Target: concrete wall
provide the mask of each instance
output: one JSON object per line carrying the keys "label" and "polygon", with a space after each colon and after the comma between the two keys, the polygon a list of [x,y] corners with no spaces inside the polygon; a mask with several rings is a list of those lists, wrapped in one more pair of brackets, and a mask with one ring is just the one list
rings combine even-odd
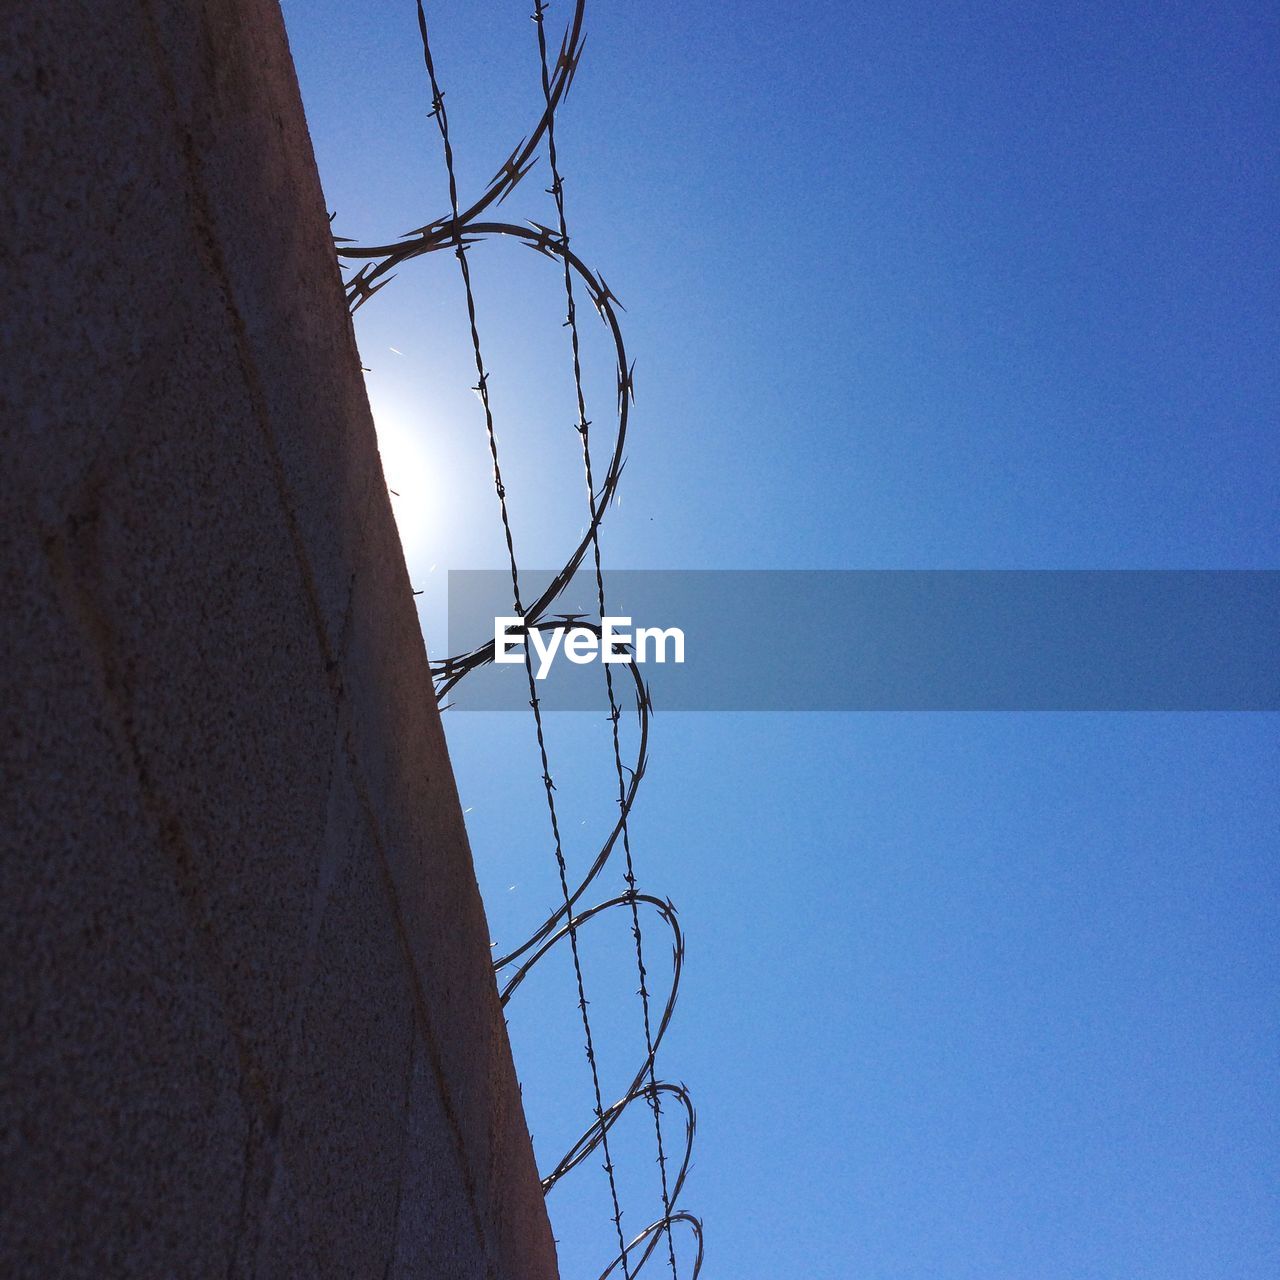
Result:
{"label": "concrete wall", "polygon": [[381,468],[283,28],[274,0],[45,0],[4,6],[0,32],[0,247],[5,288],[0,333],[0,534],[3,856],[0,860],[0,1214],[0,1274],[17,1277],[218,1276],[553,1276],[554,1254],[489,964],[489,940]]}

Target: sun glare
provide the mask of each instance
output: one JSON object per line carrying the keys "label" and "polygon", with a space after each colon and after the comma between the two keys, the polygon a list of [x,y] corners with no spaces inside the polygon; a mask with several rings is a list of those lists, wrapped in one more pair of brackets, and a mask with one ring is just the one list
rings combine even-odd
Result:
{"label": "sun glare", "polygon": [[419,414],[408,413],[398,406],[380,402],[371,402],[384,474],[407,563],[412,574],[421,566],[437,557],[450,517],[438,470],[426,443],[426,425]]}

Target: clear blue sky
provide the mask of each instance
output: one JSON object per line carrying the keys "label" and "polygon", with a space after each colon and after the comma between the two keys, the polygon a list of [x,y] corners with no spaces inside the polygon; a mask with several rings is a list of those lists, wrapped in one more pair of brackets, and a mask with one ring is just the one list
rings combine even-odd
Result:
{"label": "clear blue sky", "polygon": [[[622,500],[605,525],[606,562],[635,568],[1236,568],[1277,566],[1280,33],[1274,6],[1258,4],[797,4],[589,5],[587,48],[559,130],[574,243],[624,302],[638,397]],[[634,831],[642,880],[678,903],[690,941],[686,988],[661,1064],[698,1097],[700,1134],[685,1203],[707,1219],[709,1276],[901,1280],[1270,1277],[1280,1274],[1276,717],[1269,715],[660,715]],[[503,563],[455,267],[445,254],[415,264],[359,314],[358,334],[430,648],[437,652],[443,572]],[[385,240],[446,211],[409,0],[286,0],[285,12],[335,230]],[[513,247],[471,255],[522,560],[548,566],[576,540],[584,513],[558,282],[551,264]],[[556,900],[528,724],[521,717],[472,713],[447,724],[495,940],[511,942]],[[536,118],[540,92],[529,0],[430,9],[465,198],[493,173]],[[590,1118],[567,968],[548,966],[512,1006],[511,1027],[537,1152],[549,1166]],[[567,713],[550,720],[551,747],[575,866],[609,812],[604,725]],[[583,941],[608,1088],[630,1076],[638,1034],[621,927]],[[565,1276],[594,1276],[610,1257],[603,1175],[593,1166],[557,1187],[551,1202]],[[630,1229],[657,1209],[641,1116],[619,1139]],[[501,211],[550,223],[544,165]],[[607,349],[590,330],[589,389],[603,419],[613,398]]]}

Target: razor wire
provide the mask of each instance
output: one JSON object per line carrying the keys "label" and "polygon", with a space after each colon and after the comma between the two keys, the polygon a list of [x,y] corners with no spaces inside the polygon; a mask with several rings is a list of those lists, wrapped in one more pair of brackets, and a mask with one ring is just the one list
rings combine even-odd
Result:
{"label": "razor wire", "polygon": [[[626,787],[619,734],[620,711],[615,694],[611,664],[602,662],[607,695],[625,864],[624,879],[627,885],[639,982],[644,1037],[648,1061],[648,1096],[653,1117],[669,1263],[673,1280],[679,1280],[671,1228],[672,1201],[667,1176],[667,1160],[661,1120],[661,1103],[655,1072],[656,1045],[653,1037],[641,923],[626,807]],[[580,436],[589,516],[596,515],[590,443],[591,421],[587,418],[580,353],[580,343],[572,270],[562,256],[563,279],[578,419],[576,428]],[[567,250],[569,242],[563,177],[559,167],[546,40],[544,0],[535,0],[533,19],[536,28],[547,125],[547,153],[552,181],[546,192],[554,197],[560,242]],[[607,615],[598,522],[592,521],[590,537],[599,616],[603,620]],[[601,1138],[606,1133],[601,1116]]]}
{"label": "razor wire", "polygon": [[[422,0],[416,0],[418,29],[431,96],[430,112],[440,137],[450,201],[449,214],[411,230],[393,244],[365,245],[334,237],[344,272],[361,263],[345,282],[349,307],[354,313],[394,278],[398,267],[418,257],[451,248],[462,276],[477,384],[509,567],[514,610],[527,630],[555,630],[568,625],[601,632],[577,615],[550,613],[590,552],[601,619],[607,608],[598,529],[614,497],[625,464],[624,447],[634,391],[634,365],[629,362],[617,312],[621,307],[600,273],[591,270],[571,249],[555,133],[556,115],[574,80],[583,49],[585,0],[576,0],[553,68],[549,62],[545,28],[546,0],[533,0],[544,109],[532,132],[518,143],[476,202],[461,211],[443,90],[437,77]],[[610,663],[604,665],[619,815],[582,880],[570,888],[530,647],[526,642],[524,660],[562,901],[524,943],[494,961],[498,973],[517,965],[500,990],[504,1007],[533,967],[563,940],[569,943],[594,1097],[594,1120],[541,1182],[545,1193],[599,1149],[608,1179],[618,1251],[599,1280],[620,1269],[626,1280],[638,1274],[665,1237],[672,1280],[679,1280],[673,1235],[675,1225],[686,1225],[694,1238],[693,1280],[701,1270],[704,1249],[702,1221],[677,1205],[689,1169],[696,1127],[696,1114],[686,1087],[657,1078],[656,1055],[675,1010],[684,958],[684,940],[672,903],[638,891],[628,822],[647,763],[651,699],[633,653],[626,664],[633,684],[638,743],[632,766],[623,763],[620,728],[622,713]],[[496,437],[467,251],[473,246],[494,238],[514,239],[561,265],[576,399],[589,518],[579,543],[540,595],[525,606]],[[578,942],[579,930],[601,914],[624,906],[631,915],[646,1053],[628,1088],[614,1104],[604,1106]],[[644,1098],[652,1114],[661,1184],[662,1215],[627,1242],[609,1140],[610,1130],[632,1103]],[[574,280],[584,288],[612,341],[617,373],[616,435],[599,487],[595,486],[582,375]],[[545,138],[557,226],[481,220],[481,215],[508,196],[537,163]],[[654,911],[673,939],[670,989],[654,1031],[640,909]],[[432,663],[438,699],[443,700],[463,677],[494,660],[493,641]],[[625,892],[583,909],[578,905],[622,841]],[[684,1110],[684,1153],[675,1179],[669,1179],[662,1121],[664,1096]]]}

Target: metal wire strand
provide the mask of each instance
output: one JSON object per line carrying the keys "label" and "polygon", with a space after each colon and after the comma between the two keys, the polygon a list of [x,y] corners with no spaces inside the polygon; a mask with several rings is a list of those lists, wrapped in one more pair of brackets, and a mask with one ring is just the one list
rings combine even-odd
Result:
{"label": "metal wire strand", "polygon": [[[607,694],[625,864],[624,876],[630,904],[650,1087],[647,1093],[653,1117],[669,1265],[673,1280],[679,1280],[670,1222],[672,1207],[661,1118],[661,1103],[655,1072],[655,1054],[640,915],[628,820],[627,790],[620,740],[620,712],[613,684],[612,664],[602,662]],[[591,532],[590,539],[599,615],[602,623],[607,614],[590,445],[590,421],[587,417],[583,382],[580,341],[572,271],[566,255],[561,259],[578,419],[576,426],[580,438]],[[546,110],[546,145],[552,181],[548,190],[555,202],[561,244],[567,251],[570,245],[563,182],[556,144],[556,124],[544,18],[547,7],[543,0],[535,0],[533,17],[539,51],[541,80]]]}
{"label": "metal wire strand", "polygon": [[[518,564],[502,475],[488,385],[488,375],[483,358],[473,286],[462,233],[453,153],[449,132],[447,112],[435,69],[422,0],[416,0],[417,17],[425,67],[431,88],[431,116],[437,121],[447,174],[452,215],[451,232],[464,289],[477,378],[476,391],[483,407],[486,433],[510,570],[515,615],[523,617]],[[569,886],[543,724],[529,644],[523,647],[530,703],[533,713],[545,794],[561,890],[566,905],[567,927],[585,1043],[585,1052],[592,1080],[596,1118],[602,1121],[605,1113],[575,923],[572,914]],[[603,1166],[608,1179],[623,1276],[630,1280],[631,1273],[614,1168],[607,1137],[607,1129],[602,1127]]]}

